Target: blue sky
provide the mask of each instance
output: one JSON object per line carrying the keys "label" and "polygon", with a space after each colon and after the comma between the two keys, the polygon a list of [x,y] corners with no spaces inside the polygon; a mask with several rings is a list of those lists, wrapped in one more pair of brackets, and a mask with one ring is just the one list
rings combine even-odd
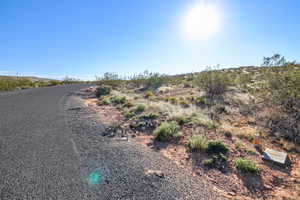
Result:
{"label": "blue sky", "polygon": [[[11,74],[32,75],[55,78],[60,78],[67,75],[84,79],[89,79],[107,72],[117,72],[124,75],[142,72],[146,70],[170,74],[203,70],[205,67],[219,64],[224,67],[251,65],[260,65],[263,56],[270,56],[275,53],[280,53],[290,60],[300,60],[300,0],[174,0],[0,0],[0,74]],[[207,37],[191,39],[186,36],[183,23],[186,23],[186,13],[199,4],[217,8],[212,11],[218,16],[218,26],[216,31]],[[205,24],[211,24],[210,19],[205,17]],[[204,30],[208,27],[200,27]]]}

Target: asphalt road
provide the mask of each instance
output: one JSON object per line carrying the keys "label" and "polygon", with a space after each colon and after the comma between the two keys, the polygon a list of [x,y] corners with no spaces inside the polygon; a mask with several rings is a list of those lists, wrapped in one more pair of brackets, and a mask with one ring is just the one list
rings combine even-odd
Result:
{"label": "asphalt road", "polygon": [[[164,199],[220,199],[213,190],[211,185],[200,179],[193,176],[184,170],[178,167],[171,161],[163,157],[157,152],[129,141],[120,141],[115,138],[102,137],[103,128],[101,123],[97,123],[95,115],[81,103],[79,97],[74,93],[84,86],[58,86],[46,88],[29,89],[21,91],[0,93],[0,200],[63,199],[77,200],[94,199],[100,200],[129,199],[151,199],[155,200]],[[162,174],[152,173],[147,173],[148,170],[159,170]]]}

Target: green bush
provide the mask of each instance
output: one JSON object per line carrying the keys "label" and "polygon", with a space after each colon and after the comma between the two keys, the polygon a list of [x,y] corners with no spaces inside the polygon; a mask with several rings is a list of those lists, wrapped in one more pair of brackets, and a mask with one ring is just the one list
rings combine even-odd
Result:
{"label": "green bush", "polygon": [[202,97],[198,97],[194,99],[196,105],[201,106],[201,105],[205,105],[206,103],[205,99]]}
{"label": "green bush", "polygon": [[227,160],[227,158],[224,154],[220,153],[220,154],[213,155],[212,157],[203,161],[202,164],[208,167],[215,168],[222,168]]}
{"label": "green bush", "polygon": [[110,101],[106,98],[99,100],[97,104],[99,106],[105,105],[109,105],[110,103]]}
{"label": "green bush", "polygon": [[145,96],[143,97],[148,98],[155,96],[154,95],[152,91],[146,91],[145,94]]}
{"label": "green bush", "polygon": [[258,154],[254,151],[250,149],[246,149],[245,152],[250,155],[256,155]]}
{"label": "green bush", "polygon": [[219,96],[224,94],[228,87],[230,83],[230,81],[229,77],[225,72],[221,71],[211,70],[209,69],[208,71],[202,72],[195,77],[194,82],[200,88],[205,90],[208,97],[212,99],[216,96]]}
{"label": "green bush", "polygon": [[202,150],[206,149],[206,140],[204,136],[200,135],[196,135],[194,136],[193,136],[189,139],[188,144],[189,148],[192,150]]}
{"label": "green bush", "polygon": [[170,139],[176,134],[179,132],[180,128],[180,126],[176,123],[178,122],[173,121],[171,122],[164,122],[154,130],[155,139],[161,141],[166,141]]}
{"label": "green bush", "polygon": [[128,119],[133,117],[134,115],[135,117],[135,113],[131,110],[127,110],[123,111],[123,113],[124,117]]}
{"label": "green bush", "polygon": [[181,126],[189,122],[190,122],[190,118],[186,116],[178,116],[180,117],[176,117],[175,119],[180,126]]}
{"label": "green bush", "polygon": [[140,113],[145,111],[146,106],[144,104],[140,104],[136,107],[135,112]]}
{"label": "green bush", "polygon": [[147,119],[155,119],[159,117],[158,114],[153,113],[150,113],[146,114],[140,117]]}
{"label": "green bush", "polygon": [[229,151],[228,147],[223,143],[223,141],[216,140],[212,140],[208,142],[207,145],[206,151],[209,153],[218,154],[220,153],[225,154]]}
{"label": "green bush", "polygon": [[98,97],[104,96],[110,94],[111,90],[111,88],[106,86],[100,86],[102,87],[97,87],[96,92],[96,97],[97,97],[100,98]]}
{"label": "green bush", "polygon": [[239,158],[235,160],[235,167],[243,172],[258,173],[259,171],[259,169],[254,161],[242,158]]}
{"label": "green bush", "polygon": [[124,104],[126,102],[126,98],[121,96],[113,96],[115,97],[111,97],[110,100],[112,103],[117,104]]}
{"label": "green bush", "polygon": [[177,104],[178,103],[178,99],[177,99],[174,97],[169,97],[168,101],[172,104]]}
{"label": "green bush", "polygon": [[179,105],[180,105],[185,108],[189,107],[189,105],[187,101],[185,100],[179,100]]}
{"label": "green bush", "polygon": [[54,80],[50,80],[49,82],[49,86],[54,86],[59,85],[62,83],[60,81]]}

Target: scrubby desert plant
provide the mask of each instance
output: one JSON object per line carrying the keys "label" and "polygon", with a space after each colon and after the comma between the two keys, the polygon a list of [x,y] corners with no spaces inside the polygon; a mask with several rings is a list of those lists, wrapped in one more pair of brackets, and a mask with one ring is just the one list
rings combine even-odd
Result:
{"label": "scrubby desert plant", "polygon": [[122,96],[113,96],[115,97],[111,97],[110,100],[112,103],[117,104],[124,104],[126,102],[126,98]]}
{"label": "scrubby desert plant", "polygon": [[178,122],[173,121],[171,122],[164,122],[154,130],[155,139],[161,141],[166,141],[170,139],[176,134],[179,132],[180,128],[180,126],[176,123]]}
{"label": "scrubby desert plant", "polygon": [[153,97],[154,95],[152,91],[146,91],[144,97],[147,98]]}
{"label": "scrubby desert plant", "polygon": [[159,115],[155,113],[151,113],[153,112],[149,113],[148,113],[142,116],[141,117],[145,119],[155,119],[159,117]]}
{"label": "scrubby desert plant", "polygon": [[144,104],[141,104],[137,105],[137,106],[135,110],[135,112],[140,113],[145,111],[146,106]]}
{"label": "scrubby desert plant", "polygon": [[235,161],[235,167],[243,172],[258,173],[259,171],[259,169],[254,161],[242,158],[237,158]]}
{"label": "scrubby desert plant", "polygon": [[220,153],[225,154],[229,151],[229,149],[226,145],[226,144],[223,143],[223,141],[216,140],[212,140],[208,142],[207,145],[206,151],[209,153],[218,154]]}
{"label": "scrubby desert plant", "polygon": [[180,101],[179,99],[179,103],[178,101],[179,105],[180,105],[185,108],[189,107],[189,105],[187,101],[183,99],[181,99]]}
{"label": "scrubby desert plant", "polygon": [[221,169],[224,168],[225,163],[226,165],[227,158],[224,154],[220,153],[220,154],[213,155],[212,157],[203,161],[202,164],[208,167],[213,168],[217,168]]}
{"label": "scrubby desert plant", "polygon": [[110,103],[110,101],[106,98],[102,99],[100,99],[97,103],[98,106],[107,105],[111,104]]}
{"label": "scrubby desert plant", "polygon": [[96,90],[96,97],[98,97],[98,98],[102,96],[104,96],[110,94],[111,90],[111,88],[107,86],[99,86],[101,87],[97,87]]}
{"label": "scrubby desert plant", "polygon": [[179,117],[175,117],[175,119],[180,126],[181,126],[189,122],[190,122],[190,118],[186,116],[177,116]]}
{"label": "scrubby desert plant", "polygon": [[210,130],[215,129],[216,127],[216,126],[213,121],[208,118],[202,114],[195,114],[191,119],[192,123],[197,124],[201,126],[203,126]]}
{"label": "scrubby desert plant", "polygon": [[230,83],[230,80],[228,76],[225,72],[208,69],[207,71],[201,73],[195,77],[194,82],[200,88],[205,90],[208,97],[212,99],[213,99],[217,96],[223,95],[227,89]]}
{"label": "scrubby desert plant", "polygon": [[200,135],[195,135],[191,137],[188,142],[188,145],[191,150],[202,150],[206,149],[206,144],[207,146],[206,139],[204,136]]}

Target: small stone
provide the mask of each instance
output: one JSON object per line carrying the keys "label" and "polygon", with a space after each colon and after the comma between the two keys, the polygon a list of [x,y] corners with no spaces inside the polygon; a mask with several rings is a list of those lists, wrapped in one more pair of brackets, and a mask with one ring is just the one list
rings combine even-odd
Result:
{"label": "small stone", "polygon": [[118,138],[117,140],[122,141],[128,141],[128,138],[126,137],[120,137],[122,138]]}
{"label": "small stone", "polygon": [[229,195],[234,196],[237,194],[234,192],[228,192]]}
{"label": "small stone", "polygon": [[80,110],[82,108],[80,107],[73,107],[71,108],[67,109],[69,110]]}
{"label": "small stone", "polygon": [[266,184],[265,186],[264,184],[264,188],[268,190],[271,190],[273,187],[269,185]]}

